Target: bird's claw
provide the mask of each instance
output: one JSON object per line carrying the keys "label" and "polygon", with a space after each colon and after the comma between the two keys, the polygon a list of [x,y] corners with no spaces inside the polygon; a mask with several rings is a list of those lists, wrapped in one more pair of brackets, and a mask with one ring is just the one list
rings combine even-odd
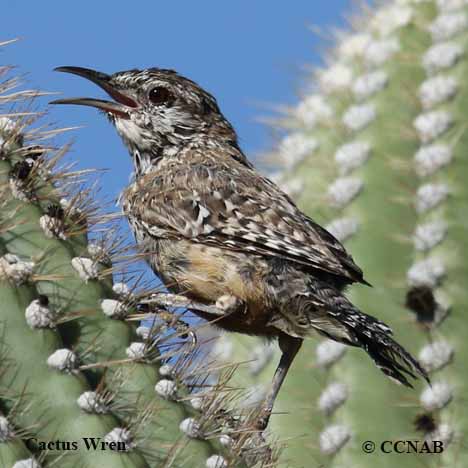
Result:
{"label": "bird's claw", "polygon": [[243,303],[238,297],[228,294],[219,297],[216,302],[215,307],[227,313],[231,313],[239,310]]}

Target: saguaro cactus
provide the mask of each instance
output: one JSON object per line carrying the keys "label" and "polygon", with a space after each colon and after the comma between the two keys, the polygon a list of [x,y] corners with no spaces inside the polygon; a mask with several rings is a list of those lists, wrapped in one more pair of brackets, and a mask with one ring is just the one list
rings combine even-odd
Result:
{"label": "saguaro cactus", "polygon": [[[277,121],[288,133],[274,153],[282,170],[276,179],[314,219],[323,224],[346,245],[374,288],[351,287],[350,298],[364,311],[377,316],[393,327],[397,339],[417,356],[431,374],[432,387],[418,382],[414,391],[398,387],[384,377],[363,352],[326,340],[308,341],[298,356],[277,401],[268,432],[284,442],[280,466],[430,466],[465,467],[468,459],[464,400],[467,390],[463,359],[468,351],[465,336],[466,327],[468,227],[466,135],[468,4],[465,0],[395,0],[373,6],[351,20],[356,32],[340,33],[323,69],[317,69],[299,105]],[[233,412],[224,413],[231,396],[221,385],[205,392],[205,400],[190,394],[194,363],[182,358],[174,368],[168,367],[154,344],[155,333],[161,341],[165,335],[158,329],[135,329],[127,318],[136,304],[135,292],[121,284],[113,285],[108,242],[89,244],[87,235],[94,217],[66,174],[53,168],[56,158],[51,148],[37,146],[31,137],[42,138],[48,133],[27,129],[34,117],[16,112],[0,119],[0,295],[2,302],[0,389],[0,459],[5,466],[143,466],[273,466],[276,455],[253,439],[244,417],[239,425]],[[239,369],[243,386],[250,381],[250,397],[243,402],[246,407],[261,398],[277,361],[275,347],[223,335],[213,350],[220,360],[254,360]],[[24,439],[55,440],[58,434],[63,441],[95,436],[108,441],[126,441],[129,451],[39,451],[36,443],[25,445]],[[431,451],[433,440],[444,442],[443,454],[395,453],[393,441],[414,440]],[[8,90],[15,82],[4,80],[0,105],[31,97],[31,92],[16,94]]]}
{"label": "saguaro cactus", "polygon": [[[360,309],[378,317],[393,327],[397,339],[416,355],[431,374],[432,387],[417,382],[414,392],[386,380],[362,352],[327,340],[307,343],[294,365],[277,402],[269,430],[287,441],[282,460],[294,466],[417,466],[466,466],[467,458],[464,401],[467,390],[463,361],[466,351],[466,292],[468,224],[466,220],[468,199],[465,178],[468,161],[466,157],[466,106],[468,89],[465,83],[468,28],[468,4],[465,0],[413,1],[380,2],[351,19],[354,31],[337,34],[336,45],[326,57],[327,66],[316,70],[298,106],[279,118],[276,125],[288,131],[274,154],[281,170],[275,177],[307,213],[324,225],[345,244],[374,287],[355,286],[349,289],[350,297]],[[391,441],[418,440],[420,448],[436,439],[444,443],[444,454],[396,454]],[[272,368],[258,365],[255,372],[246,372],[244,383],[250,378],[253,388],[260,388],[271,376]],[[254,345],[231,345],[231,354],[236,359],[246,358]],[[258,364],[267,364],[268,351],[259,353]],[[372,446],[365,441],[375,442],[375,453],[363,453]]]}
{"label": "saguaro cactus", "polygon": [[[113,276],[121,274],[113,264],[113,258],[121,254],[120,240],[111,225],[106,226],[104,237],[95,228],[98,219],[107,219],[97,213],[90,189],[82,189],[86,172],[71,173],[59,168],[61,156],[67,148],[54,149],[49,139],[59,131],[36,126],[38,116],[21,110],[37,92],[14,90],[19,81],[8,77],[9,67],[0,69],[0,102],[3,114],[0,118],[0,296],[1,300],[0,447],[0,465],[15,468],[59,466],[107,467],[196,466],[219,468],[228,466],[272,465],[276,456],[269,446],[253,444],[249,416],[235,411],[233,391],[224,384],[202,387],[207,369],[186,349],[158,345],[169,341],[169,329],[179,326],[175,315],[160,312],[158,326],[137,328],[134,317],[138,291],[123,283],[113,283]],[[90,450],[91,437],[99,446]],[[179,357],[166,362],[174,354]]]}

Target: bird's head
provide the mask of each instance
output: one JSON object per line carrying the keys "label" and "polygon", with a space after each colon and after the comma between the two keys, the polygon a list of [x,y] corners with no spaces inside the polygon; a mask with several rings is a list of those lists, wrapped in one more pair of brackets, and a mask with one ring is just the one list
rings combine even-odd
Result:
{"label": "bird's head", "polygon": [[132,154],[139,153],[154,153],[155,157],[160,157],[163,151],[173,152],[187,144],[207,136],[230,139],[236,142],[235,132],[220,111],[215,99],[195,83],[171,70],[153,68],[142,70],[136,69],[114,73],[110,75],[86,68],[66,66],[55,69],[59,71],[74,74],[88,79],[104,90],[113,100],[106,100],[90,98],[75,98],[54,100],[51,104],[74,104],[94,107],[106,113]]}

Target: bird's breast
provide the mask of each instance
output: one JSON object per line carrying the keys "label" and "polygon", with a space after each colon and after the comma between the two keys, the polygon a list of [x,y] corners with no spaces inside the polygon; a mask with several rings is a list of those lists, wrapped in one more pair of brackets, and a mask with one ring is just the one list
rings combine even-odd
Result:
{"label": "bird's breast", "polygon": [[228,318],[218,321],[217,325],[228,330],[258,335],[271,335],[273,330],[267,330],[267,325],[272,315],[272,305],[268,296],[265,281],[268,265],[262,258],[195,243],[185,240],[176,241],[163,239],[155,240],[155,244],[150,262],[153,268],[159,275],[168,289],[186,296],[193,300],[213,305],[221,296],[232,295],[239,299],[245,306]]}

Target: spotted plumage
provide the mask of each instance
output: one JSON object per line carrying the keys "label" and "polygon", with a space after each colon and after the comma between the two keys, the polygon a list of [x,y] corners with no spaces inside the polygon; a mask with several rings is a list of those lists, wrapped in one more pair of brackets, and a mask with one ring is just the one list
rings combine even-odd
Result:
{"label": "spotted plumage", "polygon": [[[271,181],[257,172],[239,148],[235,131],[221,113],[215,99],[196,84],[172,71],[159,69],[133,70],[108,75],[76,67],[61,67],[61,71],[73,73],[92,80],[107,92],[116,102],[84,98],[60,100],[55,102],[88,105],[105,111],[132,155],[135,167],[135,181],[121,194],[122,207],[134,231],[139,248],[146,253],[149,264],[171,290],[201,302],[220,305],[226,313],[215,323],[226,330],[277,338],[283,354],[269,394],[266,399],[259,428],[266,426],[277,392],[304,338],[318,333],[346,344],[363,348],[384,373],[401,383],[410,386],[407,376],[427,375],[416,360],[393,339],[391,329],[380,321],[359,311],[343,294],[345,287],[354,282],[367,284],[360,269],[337,239],[299,210],[292,200]],[[207,313],[198,312],[203,318],[212,319]]]}
{"label": "spotted plumage", "polygon": [[356,281],[364,282],[361,271],[339,242],[330,234],[301,212],[287,195],[282,192],[277,186],[250,167],[231,159],[229,153],[222,158],[217,150],[194,148],[189,147],[175,154],[159,171],[151,171],[141,176],[123,193],[123,208],[132,223],[140,225],[142,230],[154,238],[189,239],[193,242],[239,252],[247,251],[258,255],[297,263],[303,269],[313,274],[331,276],[339,285]]}

